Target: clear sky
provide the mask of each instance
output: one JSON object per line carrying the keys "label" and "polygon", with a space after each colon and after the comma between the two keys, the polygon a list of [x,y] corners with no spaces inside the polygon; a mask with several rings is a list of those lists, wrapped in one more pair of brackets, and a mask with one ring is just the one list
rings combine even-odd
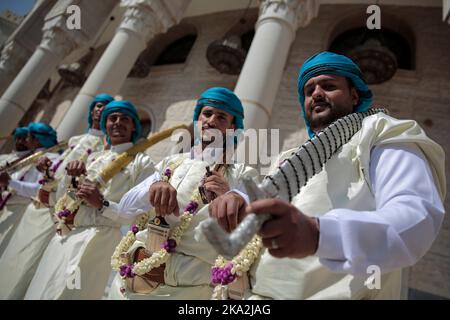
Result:
{"label": "clear sky", "polygon": [[35,2],[35,0],[0,0],[0,12],[2,12],[8,9],[18,15],[22,16],[28,13],[32,8]]}

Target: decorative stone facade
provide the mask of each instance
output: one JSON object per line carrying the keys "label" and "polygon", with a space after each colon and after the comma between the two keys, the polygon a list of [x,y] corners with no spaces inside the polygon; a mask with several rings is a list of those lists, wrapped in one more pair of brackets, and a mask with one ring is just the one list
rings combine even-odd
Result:
{"label": "decorative stone facade", "polygon": [[[432,139],[442,145],[448,155],[450,150],[450,57],[450,24],[442,22],[442,8],[438,7],[389,6],[382,5],[382,28],[384,15],[391,15],[408,26],[414,39],[413,56],[415,61],[413,70],[398,70],[392,79],[379,85],[371,85],[375,98],[375,105],[386,106],[394,117],[414,119],[419,122]],[[197,30],[197,38],[185,63],[152,67],[146,78],[127,78],[117,95],[132,102],[137,106],[146,110],[151,118],[153,130],[158,131],[180,123],[190,123],[195,101],[202,91],[214,86],[221,86],[234,90],[239,76],[222,74],[207,63],[206,52],[209,44],[222,37],[242,16],[243,10],[223,12],[182,19],[181,23],[192,25]],[[302,144],[307,136],[301,114],[296,87],[299,69],[304,60],[316,52],[327,50],[335,34],[337,27],[342,20],[353,15],[362,17],[359,26],[365,26],[366,5],[329,5],[325,4],[320,6],[317,17],[311,19],[298,13],[297,18],[310,24],[300,24],[290,49],[273,106],[268,128],[280,129],[281,149],[285,150]],[[409,286],[414,289],[450,299],[450,218],[447,213],[440,234],[431,249],[409,272]],[[62,115],[75,95],[76,89],[72,92],[65,87],[65,91],[54,95],[51,103],[56,115],[51,123],[58,124]],[[168,154],[174,144],[165,142],[157,145],[148,152],[157,162]],[[445,203],[446,211],[450,210],[450,196],[446,197]],[[303,5],[308,7],[309,12],[314,12],[309,1],[303,1]],[[258,8],[251,8],[249,16],[257,16]],[[450,172],[450,159],[446,158],[447,177]]]}

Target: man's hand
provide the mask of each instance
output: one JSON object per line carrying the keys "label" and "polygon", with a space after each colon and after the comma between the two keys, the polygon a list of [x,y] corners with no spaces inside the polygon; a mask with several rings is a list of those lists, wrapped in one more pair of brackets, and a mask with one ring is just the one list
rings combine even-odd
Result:
{"label": "man's hand", "polygon": [[46,172],[47,169],[51,167],[52,163],[52,162],[48,157],[44,156],[40,158],[39,158],[36,165],[36,169],[40,172],[42,173]]}
{"label": "man's hand", "polygon": [[86,174],[86,170],[84,162],[76,160],[68,163],[66,167],[67,174],[71,176],[78,177],[84,174]]}
{"label": "man's hand", "polygon": [[151,185],[149,191],[150,196],[149,197],[150,204],[154,207],[157,214],[163,216],[169,215],[173,213],[175,216],[179,216],[179,208],[177,198],[177,192],[175,188],[166,182],[160,181],[161,182],[156,182]]}
{"label": "man's hand", "polygon": [[233,192],[229,192],[219,197],[212,201],[209,205],[209,216],[216,218],[220,226],[228,232],[233,231],[242,220],[246,214],[245,210],[246,204],[245,200],[238,194]]}
{"label": "man's hand", "polygon": [[210,176],[206,178],[203,185],[206,191],[206,195],[209,201],[211,201],[217,197],[221,196],[228,192],[230,188],[224,177],[219,173],[215,171],[212,171]]}
{"label": "man's hand", "polygon": [[90,206],[97,209],[101,209],[103,206],[103,197],[102,195],[94,183],[87,181],[85,181],[80,187],[77,193],[77,196],[81,199],[82,199]]}
{"label": "man's hand", "polygon": [[3,171],[1,172],[0,173],[0,186],[1,188],[5,188],[8,187],[9,183],[9,182],[11,179],[11,178],[7,172]]}
{"label": "man's hand", "polygon": [[317,219],[305,215],[294,206],[282,200],[276,199],[266,199],[253,202],[246,209],[247,213],[263,214],[268,213],[274,217],[265,222],[258,234],[262,237],[264,246],[268,248],[271,255],[278,258],[282,258],[286,257],[293,258],[303,258],[307,256],[312,255],[316,252],[319,240],[319,227]]}

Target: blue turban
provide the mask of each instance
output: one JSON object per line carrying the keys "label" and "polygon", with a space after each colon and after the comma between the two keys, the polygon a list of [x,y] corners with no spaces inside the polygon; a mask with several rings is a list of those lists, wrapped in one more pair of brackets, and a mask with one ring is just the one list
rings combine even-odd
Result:
{"label": "blue turban", "polygon": [[[107,117],[111,114],[117,112],[125,114],[130,117],[131,117],[134,123],[135,129],[132,135],[132,142],[135,143],[141,134],[141,126],[139,116],[136,109],[132,103],[126,100],[116,101],[114,100],[106,105],[102,113],[100,123],[100,127],[103,132],[107,135],[106,127]],[[110,136],[107,136],[107,140],[110,145],[111,143]]]}
{"label": "blue turban", "polygon": [[18,138],[23,138],[27,136],[29,132],[29,131],[28,127],[19,127],[15,129],[13,134],[15,141]]}
{"label": "blue turban", "polygon": [[354,112],[364,112],[368,110],[372,103],[372,93],[368,87],[359,68],[352,60],[345,56],[329,52],[321,52],[307,59],[301,68],[297,86],[300,101],[308,133],[311,138],[314,136],[314,132],[310,128],[309,122],[306,117],[304,102],[305,101],[304,90],[304,86],[308,80],[314,77],[325,74],[331,74],[348,78],[352,82],[359,94],[359,101]]}
{"label": "blue turban", "polygon": [[91,129],[93,120],[92,119],[92,111],[95,106],[98,102],[101,102],[105,104],[105,105],[111,102],[112,101],[114,101],[114,98],[107,94],[103,93],[95,96],[91,103],[90,102],[89,109],[88,119],[89,129],[90,127]]}
{"label": "blue turban", "polygon": [[57,134],[55,130],[50,126],[47,124],[40,122],[31,122],[28,126],[29,133],[33,135],[34,137],[38,139],[41,145],[46,148],[49,148],[57,144]]}
{"label": "blue turban", "polygon": [[198,120],[201,110],[205,106],[209,106],[220,109],[234,116],[234,122],[236,129],[244,129],[243,118],[244,120],[244,112],[242,104],[240,100],[231,90],[225,88],[215,87],[207,90],[202,93],[197,103],[194,111],[193,120],[194,122]]}

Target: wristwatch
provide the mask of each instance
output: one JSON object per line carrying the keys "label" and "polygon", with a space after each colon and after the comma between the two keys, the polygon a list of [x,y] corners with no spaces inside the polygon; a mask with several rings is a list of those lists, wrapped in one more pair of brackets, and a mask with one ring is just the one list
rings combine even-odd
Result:
{"label": "wristwatch", "polygon": [[103,213],[104,210],[109,207],[110,203],[106,199],[102,198],[102,207],[99,209],[98,209],[100,213]]}

